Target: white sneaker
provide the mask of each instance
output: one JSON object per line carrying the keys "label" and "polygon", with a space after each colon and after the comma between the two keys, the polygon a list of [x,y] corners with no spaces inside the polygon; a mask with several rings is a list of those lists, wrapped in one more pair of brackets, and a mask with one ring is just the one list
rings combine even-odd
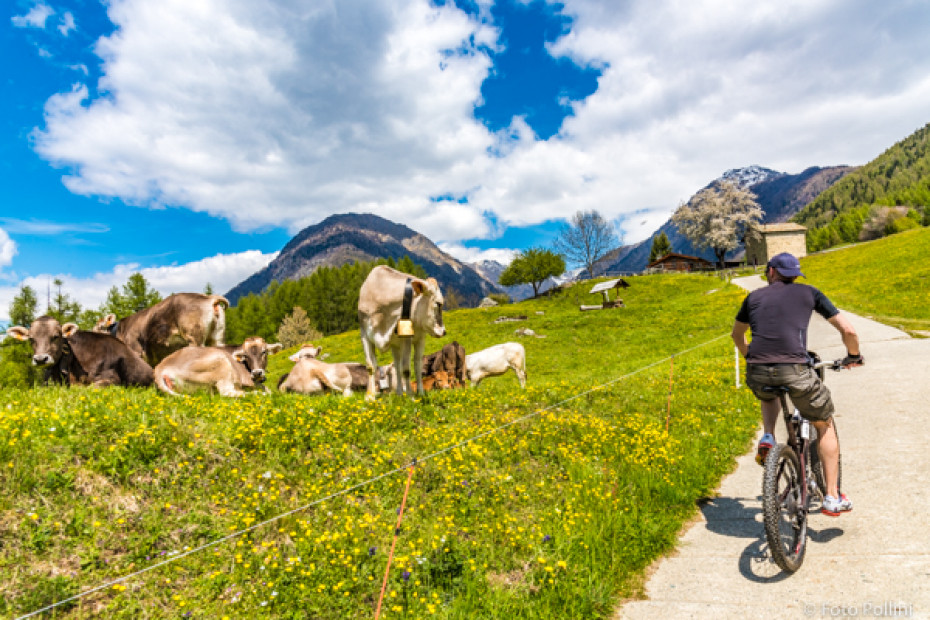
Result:
{"label": "white sneaker", "polygon": [[846,512],[851,511],[853,507],[850,499],[845,494],[841,494],[839,499],[828,495],[824,498],[821,510],[822,513],[831,516],[836,517],[840,516],[842,512]]}

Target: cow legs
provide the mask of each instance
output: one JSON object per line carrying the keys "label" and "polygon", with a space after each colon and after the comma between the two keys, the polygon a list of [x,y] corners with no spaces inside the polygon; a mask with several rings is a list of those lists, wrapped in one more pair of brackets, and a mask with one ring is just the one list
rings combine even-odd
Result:
{"label": "cow legs", "polygon": [[243,392],[237,388],[233,381],[224,379],[217,382],[215,387],[220,395],[230,397],[239,397],[244,396],[244,392]]}
{"label": "cow legs", "polygon": [[415,340],[413,344],[413,362],[417,385],[417,391],[420,395],[424,393],[422,371],[422,361],[425,343],[425,339],[421,337]]}
{"label": "cow legs", "polygon": [[376,351],[373,343],[363,334],[361,338],[363,350],[369,375],[365,399],[368,401],[374,400],[379,391],[377,384],[378,364]]}
{"label": "cow legs", "polygon": [[410,382],[410,347],[408,339],[404,339],[398,344],[393,344],[391,347],[394,362],[396,386],[395,391],[397,395],[412,394],[412,389]]}

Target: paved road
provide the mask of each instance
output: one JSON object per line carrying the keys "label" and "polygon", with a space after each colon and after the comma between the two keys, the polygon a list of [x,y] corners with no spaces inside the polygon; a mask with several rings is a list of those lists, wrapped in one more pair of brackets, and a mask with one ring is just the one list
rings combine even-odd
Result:
{"label": "paved road", "polygon": [[[846,312],[859,333],[866,366],[826,376],[837,407],[836,419],[843,453],[843,489],[854,502],[854,511],[835,519],[817,513],[810,518],[811,537],[804,565],[795,575],[785,575],[769,558],[761,518],[761,469],[754,461],[754,449],[738,459],[736,471],[723,480],[716,497],[702,505],[698,519],[682,533],[676,553],[657,562],[646,584],[647,600],[629,602],[617,610],[617,618],[833,618],[870,617],[930,618],[930,460],[927,456],[927,425],[930,420],[930,339],[911,339],[906,333]],[[838,334],[828,323],[816,315],[810,326],[809,345],[827,360],[846,354]],[[764,285],[758,275],[733,281],[748,290]]]}

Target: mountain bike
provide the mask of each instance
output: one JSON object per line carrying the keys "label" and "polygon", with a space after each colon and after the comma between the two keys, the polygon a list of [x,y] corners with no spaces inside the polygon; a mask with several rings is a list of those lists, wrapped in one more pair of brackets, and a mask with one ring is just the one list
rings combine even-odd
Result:
{"label": "mountain bike", "polygon": [[[819,457],[817,430],[793,407],[789,408],[787,386],[769,386],[762,390],[777,394],[787,430],[787,444],[777,444],[770,449],[764,464],[762,503],[765,533],[772,556],[777,565],[786,572],[793,573],[799,569],[804,559],[808,537],[807,518],[815,495],[822,503],[827,488],[822,464]],[[842,369],[842,360],[822,362],[815,355],[813,366],[823,382],[825,367],[837,371]],[[838,474],[838,489],[841,479],[841,462]]]}

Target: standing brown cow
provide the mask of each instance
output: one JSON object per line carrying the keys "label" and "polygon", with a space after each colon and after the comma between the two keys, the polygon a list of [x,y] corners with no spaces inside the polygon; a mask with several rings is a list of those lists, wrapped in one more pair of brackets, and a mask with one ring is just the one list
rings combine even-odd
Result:
{"label": "standing brown cow", "polygon": [[32,364],[45,368],[45,379],[68,385],[76,383],[100,386],[115,385],[151,385],[153,381],[153,372],[151,367],[119,340],[109,335],[79,330],[75,323],[66,323],[63,327],[54,317],[44,316],[35,320],[29,328],[18,326],[10,327],[7,331],[8,335],[19,340],[28,340],[33,348]]}
{"label": "standing brown cow", "polygon": [[225,310],[230,304],[223,296],[194,293],[177,293],[150,307],[117,321],[115,315],[111,314],[101,319],[93,329],[98,332],[108,332],[124,342],[151,365],[155,366],[171,353],[186,346],[223,346],[225,333]]}

